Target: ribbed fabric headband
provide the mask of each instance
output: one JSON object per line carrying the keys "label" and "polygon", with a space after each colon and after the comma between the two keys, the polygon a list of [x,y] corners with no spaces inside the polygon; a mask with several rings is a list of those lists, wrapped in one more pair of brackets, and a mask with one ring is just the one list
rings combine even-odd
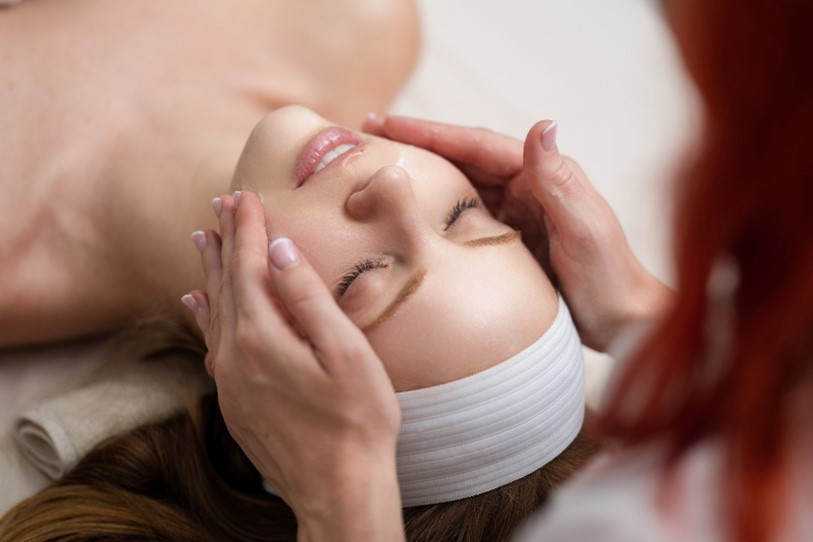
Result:
{"label": "ribbed fabric headband", "polygon": [[529,347],[509,359],[482,372],[445,384],[396,394],[402,411],[402,419],[397,448],[397,468],[403,506],[416,506],[452,501],[480,494],[517,480],[533,472],[553,459],[571,443],[581,429],[584,412],[584,363],[581,344],[564,300],[560,296],[558,314],[549,329]]}
{"label": "ribbed fabric headband", "polygon": [[[571,443],[581,429],[584,412],[584,363],[581,344],[564,300],[560,296],[558,313],[550,328],[534,343],[508,360],[469,377],[432,387],[396,393],[402,411],[402,421],[397,447],[397,469],[403,507],[441,503],[478,495],[524,477],[551,461]],[[266,489],[273,494],[273,489],[265,482]]]}

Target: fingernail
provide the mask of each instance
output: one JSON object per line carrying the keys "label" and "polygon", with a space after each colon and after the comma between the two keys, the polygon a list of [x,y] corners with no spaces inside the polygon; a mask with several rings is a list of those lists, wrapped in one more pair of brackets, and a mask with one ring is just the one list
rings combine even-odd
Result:
{"label": "fingernail", "polygon": [[198,304],[194,297],[190,294],[185,294],[187,295],[182,296],[181,300],[183,304],[187,306],[194,313],[198,308]]}
{"label": "fingernail", "polygon": [[278,269],[282,270],[297,264],[299,259],[296,249],[292,241],[286,237],[281,237],[272,241],[269,245],[269,254],[273,265]]}
{"label": "fingernail", "polygon": [[215,197],[212,199],[212,203],[214,210],[214,211],[217,217],[220,217],[222,210],[222,201],[220,197]]}
{"label": "fingernail", "polygon": [[205,235],[206,234],[202,231],[199,230],[192,233],[191,237],[195,245],[200,252],[204,252],[208,245],[208,242]]}
{"label": "fingernail", "polygon": [[557,121],[553,121],[545,128],[541,135],[541,142],[543,149],[547,152],[549,152],[555,148],[556,144],[557,129],[558,123]]}
{"label": "fingernail", "polygon": [[234,191],[233,195],[234,206],[236,210],[238,208],[241,196],[241,191]]}

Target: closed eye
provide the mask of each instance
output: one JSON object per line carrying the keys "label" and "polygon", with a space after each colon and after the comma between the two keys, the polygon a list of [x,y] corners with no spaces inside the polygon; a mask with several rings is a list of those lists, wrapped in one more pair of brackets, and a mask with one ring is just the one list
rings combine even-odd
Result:
{"label": "closed eye", "polygon": [[354,265],[354,268],[343,276],[337,288],[337,292],[340,297],[344,295],[347,290],[358,277],[365,272],[374,269],[388,268],[390,264],[385,259],[368,259]]}
{"label": "closed eye", "polygon": [[[386,268],[390,266],[389,262],[384,259],[367,259],[355,265],[354,268],[345,274],[340,281],[337,290],[338,296],[342,297],[347,291],[356,279],[369,270]],[[449,213],[445,221],[444,231],[448,231],[466,210],[481,207],[481,203],[479,199],[472,197],[459,199]]]}
{"label": "closed eye", "polygon": [[481,206],[479,199],[471,197],[469,198],[464,198],[458,201],[452,209],[447,217],[444,229],[444,231],[448,231],[452,226],[467,209],[478,208]]}

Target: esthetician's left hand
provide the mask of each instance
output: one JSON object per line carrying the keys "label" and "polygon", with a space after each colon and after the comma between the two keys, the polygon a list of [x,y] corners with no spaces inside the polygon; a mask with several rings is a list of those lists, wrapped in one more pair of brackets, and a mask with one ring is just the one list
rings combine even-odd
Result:
{"label": "esthetician's left hand", "polygon": [[574,160],[560,154],[556,145],[556,124],[549,121],[538,122],[529,130],[525,142],[481,128],[463,127],[399,116],[367,119],[363,129],[370,133],[428,149],[451,160],[467,175],[490,211],[499,219],[522,232],[523,241],[540,263],[555,279],[569,305],[584,344],[604,352],[625,327],[636,321],[658,318],[671,303],[675,293],[644,269],[630,249],[620,223],[607,202],[590,183],[583,171]]}
{"label": "esthetician's left hand", "polygon": [[[531,193],[531,185],[526,181],[527,174],[524,167],[523,142],[484,128],[474,128],[458,126],[397,115],[367,118],[363,126],[365,132],[423,148],[447,158],[467,176],[477,190],[482,201],[492,214],[500,220],[522,231],[523,241],[546,270],[550,272],[548,237],[544,223],[544,209],[539,206]],[[576,163],[568,158],[564,158],[575,170],[582,171]]]}
{"label": "esthetician's left hand", "polygon": [[209,295],[195,290],[184,301],[193,309],[209,350],[209,370],[216,382],[221,411],[233,437],[273,488],[293,509],[299,525],[298,540],[403,540],[403,531],[395,462],[395,449],[401,413],[390,380],[363,333],[340,310],[326,286],[290,240],[278,237],[269,247],[263,206],[254,194],[246,191],[214,201],[220,220],[220,235],[213,231],[197,232],[192,236],[201,251]]}

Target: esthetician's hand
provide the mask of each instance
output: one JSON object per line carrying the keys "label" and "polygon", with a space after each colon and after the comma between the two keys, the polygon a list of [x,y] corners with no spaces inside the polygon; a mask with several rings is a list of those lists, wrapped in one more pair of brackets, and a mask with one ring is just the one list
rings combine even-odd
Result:
{"label": "esthetician's hand", "polygon": [[269,245],[263,207],[254,193],[243,191],[214,201],[220,220],[220,235],[211,230],[192,234],[201,253],[209,294],[194,290],[183,300],[194,312],[210,353],[207,367],[216,382],[221,411],[232,435],[270,485],[293,508],[299,525],[299,540],[403,540],[400,500],[395,463],[395,449],[401,414],[390,380],[362,332],[340,310],[326,286],[290,240],[278,237]]}
{"label": "esthetician's hand", "polygon": [[525,243],[545,268],[551,271],[570,307],[584,343],[594,349],[604,351],[625,325],[636,320],[656,317],[671,301],[673,292],[645,270],[631,251],[621,226],[609,205],[589,182],[581,168],[571,159],[561,155],[556,145],[556,123],[543,120],[532,127],[524,142],[481,128],[468,128],[398,116],[367,119],[363,128],[370,133],[428,149],[449,159],[467,175],[478,190],[485,204],[497,218],[522,231]]}

